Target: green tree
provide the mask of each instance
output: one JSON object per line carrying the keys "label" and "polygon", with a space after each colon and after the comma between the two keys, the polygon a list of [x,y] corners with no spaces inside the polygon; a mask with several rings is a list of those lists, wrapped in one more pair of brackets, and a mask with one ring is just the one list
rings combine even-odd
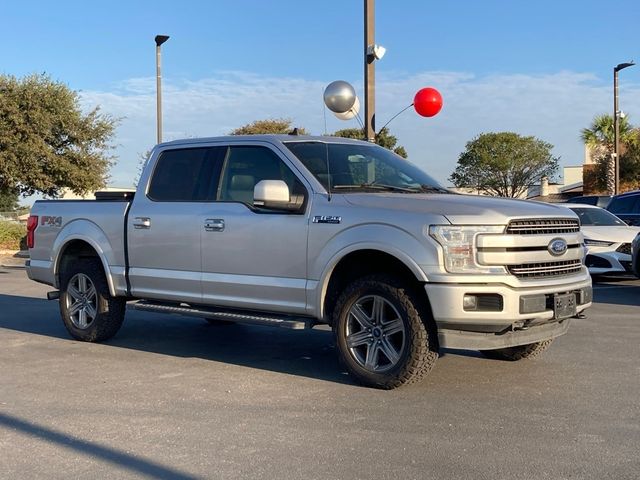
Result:
{"label": "green tree", "polygon": [[[612,156],[614,152],[614,123],[612,115],[603,114],[596,116],[589,127],[581,130],[581,138],[591,151],[591,156],[597,164],[595,179],[595,188],[613,193],[615,189],[615,168]],[[634,179],[627,177],[634,177],[634,170],[633,154],[638,151],[633,146],[637,144],[638,132],[629,124],[628,116],[619,119],[619,140],[621,145],[620,160],[620,183]],[[631,155],[625,155],[625,150],[631,150]]]}
{"label": "green tree", "polygon": [[65,187],[79,195],[104,186],[112,158],[107,154],[117,121],[95,108],[86,114],[82,112],[78,94],[62,83],[54,81],[44,74],[38,74],[19,79],[13,76],[0,75],[0,191],[15,190],[24,195],[40,192],[52,196],[59,195]]}
{"label": "green tree", "polygon": [[5,188],[0,190],[0,212],[10,212],[15,211],[18,207],[19,194],[16,189]]}
{"label": "green tree", "polygon": [[[265,134],[288,134],[293,132],[294,128],[290,119],[284,119],[274,119],[258,120],[235,129],[229,133],[232,135],[242,135]],[[299,134],[303,135],[308,134],[304,128],[297,128]]]}
{"label": "green tree", "polygon": [[482,133],[466,144],[466,149],[459,157],[457,167],[449,179],[458,187],[470,187],[491,195],[516,198],[526,193],[529,186],[537,182],[544,176],[551,177],[558,169],[558,158],[551,155],[552,145],[532,136],[525,137],[512,132]]}
{"label": "green tree", "polygon": [[[407,152],[403,146],[397,146],[397,137],[390,134],[389,130],[385,126],[376,136],[376,144],[393,151],[395,153],[404,158],[407,158]],[[333,135],[339,137],[366,140],[366,135],[362,129],[354,128],[349,128],[336,131]]]}

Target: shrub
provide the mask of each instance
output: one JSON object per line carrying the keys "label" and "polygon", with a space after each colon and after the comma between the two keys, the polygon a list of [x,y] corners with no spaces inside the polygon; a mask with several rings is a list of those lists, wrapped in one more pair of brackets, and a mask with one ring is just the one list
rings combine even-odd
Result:
{"label": "shrub", "polygon": [[25,225],[13,222],[5,221],[0,221],[0,249],[18,250],[25,245],[26,229]]}

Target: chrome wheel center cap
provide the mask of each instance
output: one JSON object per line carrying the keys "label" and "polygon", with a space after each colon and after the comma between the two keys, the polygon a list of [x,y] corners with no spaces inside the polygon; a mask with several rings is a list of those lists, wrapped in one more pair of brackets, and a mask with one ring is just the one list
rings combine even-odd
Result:
{"label": "chrome wheel center cap", "polygon": [[382,336],[382,332],[380,328],[379,327],[375,327],[372,332],[373,337],[377,339],[381,337]]}

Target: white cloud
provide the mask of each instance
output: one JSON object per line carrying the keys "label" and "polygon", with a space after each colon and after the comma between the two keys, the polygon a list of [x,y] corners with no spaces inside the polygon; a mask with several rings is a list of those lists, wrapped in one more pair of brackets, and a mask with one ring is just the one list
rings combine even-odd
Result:
{"label": "white cloud", "polygon": [[[421,118],[411,108],[392,122],[389,127],[407,149],[411,159],[444,183],[455,167],[457,158],[467,141],[483,131],[513,131],[525,135],[534,135],[555,145],[554,154],[561,157],[564,165],[582,164],[583,148],[579,138],[580,129],[589,125],[594,115],[611,111],[611,85],[589,74],[568,72],[542,75],[498,75],[479,77],[463,72],[436,72],[415,75],[387,72],[379,73],[377,81],[377,126],[381,127],[392,116],[411,102],[416,91],[425,86],[434,86],[440,90],[444,99],[444,108],[438,116],[429,119]],[[257,119],[285,117],[317,134],[324,133],[322,91],[332,79],[312,81],[296,78],[262,77],[252,73],[221,71],[215,77],[193,81],[164,80],[163,86],[164,139],[223,135],[235,128]],[[155,144],[155,78],[134,78],[118,84],[109,92],[85,91],[80,94],[86,108],[99,104],[106,113],[123,118],[116,137],[118,162],[112,171],[112,185],[130,186],[136,174],[139,155]],[[635,121],[633,112],[640,112],[640,86],[628,84],[620,88],[621,106]],[[327,111],[327,131],[358,125],[354,121],[340,122]],[[352,82],[361,95],[362,83]]]}

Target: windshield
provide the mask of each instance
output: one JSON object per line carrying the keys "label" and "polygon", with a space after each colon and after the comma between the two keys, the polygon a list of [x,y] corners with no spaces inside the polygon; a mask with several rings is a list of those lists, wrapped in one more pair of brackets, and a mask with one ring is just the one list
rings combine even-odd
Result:
{"label": "windshield", "polygon": [[607,211],[599,208],[582,208],[570,207],[571,210],[578,215],[581,225],[586,226],[626,226],[627,224],[614,215]]}
{"label": "windshield", "polygon": [[[450,193],[431,177],[409,162],[390,151],[377,145],[346,144],[310,141],[308,142],[285,142],[286,146],[305,166],[328,191],[336,192],[373,191],[386,190],[407,193]],[[329,160],[327,169],[327,156]]]}

